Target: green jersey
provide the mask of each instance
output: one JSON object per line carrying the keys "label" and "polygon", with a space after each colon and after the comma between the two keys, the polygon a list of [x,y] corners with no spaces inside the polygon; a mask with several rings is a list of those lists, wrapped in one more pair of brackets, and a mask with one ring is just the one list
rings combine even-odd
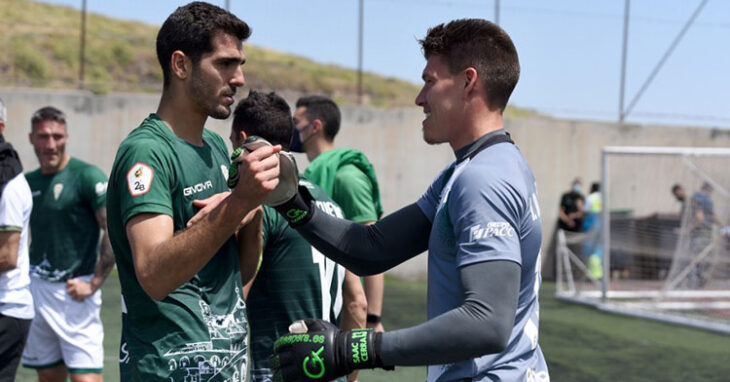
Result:
{"label": "green jersey", "polygon": [[30,247],[30,273],[36,277],[53,282],[62,282],[74,277],[93,274],[97,263],[100,228],[95,214],[97,210],[105,205],[107,185],[106,175],[98,168],[75,158],[71,158],[62,170],[52,174],[42,174],[39,169],[25,175],[31,189],[33,202],[30,224],[32,239]]}
{"label": "green jersey", "polygon": [[[254,381],[267,380],[271,373],[268,360],[273,351],[273,345],[276,339],[288,332],[288,326],[295,320],[307,318],[319,318],[338,324],[343,303],[342,288],[346,268],[326,258],[314,248],[301,236],[272,208],[264,206],[263,225],[263,252],[259,270],[248,296],[249,316],[251,331],[252,377]],[[300,185],[307,187],[314,198],[318,208],[331,215],[343,218],[340,207],[333,201],[318,187],[304,179],[300,179]]]}
{"label": "green jersey", "polygon": [[246,309],[242,293],[241,278],[235,238],[231,236],[204,267],[193,277],[160,301],[151,300],[137,280],[125,225],[134,216],[142,213],[163,214],[172,217],[175,232],[181,231],[196,211],[191,202],[228,190],[226,183],[229,160],[224,141],[216,134],[204,129],[202,146],[193,145],[175,136],[162,120],[153,113],[121,143],[112,169],[107,207],[109,233],[116,259],[122,291],[122,341],[120,349],[120,372],[122,381],[192,381],[245,380],[247,367],[246,322]]}

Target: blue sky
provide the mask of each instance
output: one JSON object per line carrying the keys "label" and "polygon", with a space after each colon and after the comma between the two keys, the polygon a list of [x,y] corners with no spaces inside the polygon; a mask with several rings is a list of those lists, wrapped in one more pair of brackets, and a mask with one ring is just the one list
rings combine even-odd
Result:
{"label": "blue sky", "polygon": [[[510,102],[514,105],[561,117],[603,120],[617,120],[618,109],[624,0],[502,0],[500,4],[500,23],[512,37],[520,55],[523,74]],[[631,122],[708,126],[730,128],[730,97],[726,96],[730,83],[730,0],[709,0],[697,19],[627,118]],[[357,67],[358,0],[229,0],[232,11],[252,26],[254,33],[249,41],[253,44],[352,68]],[[364,70],[419,83],[424,61],[416,39],[423,37],[428,27],[457,18],[478,17],[494,20],[494,0],[364,0]],[[626,91],[626,106],[631,101],[701,0],[631,0]],[[188,2],[175,0],[87,0],[87,8],[92,12],[159,25],[178,6]],[[80,8],[81,0],[44,0]],[[215,4],[225,7],[225,0],[211,0]]]}

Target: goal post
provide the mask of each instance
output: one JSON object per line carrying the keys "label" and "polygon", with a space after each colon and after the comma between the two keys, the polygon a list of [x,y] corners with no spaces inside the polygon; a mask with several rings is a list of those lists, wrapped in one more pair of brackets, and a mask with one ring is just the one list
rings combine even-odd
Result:
{"label": "goal post", "polygon": [[[642,317],[653,317],[674,323],[678,322],[713,330],[730,331],[730,148],[611,146],[602,149],[600,181],[602,208],[598,218],[600,222],[592,231],[577,233],[559,231],[556,238],[557,294],[559,298],[595,305],[604,310],[623,312]],[[685,192],[684,202],[672,195],[673,185],[679,185]],[[602,270],[596,273],[594,261],[602,265]],[[586,244],[600,242],[600,248]]]}

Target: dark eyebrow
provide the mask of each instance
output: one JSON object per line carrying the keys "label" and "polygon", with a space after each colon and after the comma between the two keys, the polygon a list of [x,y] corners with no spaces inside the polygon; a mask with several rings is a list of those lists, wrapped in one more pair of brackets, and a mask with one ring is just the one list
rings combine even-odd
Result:
{"label": "dark eyebrow", "polygon": [[241,65],[245,64],[246,60],[246,58],[238,59],[240,58],[228,57],[223,57],[216,60],[216,62],[223,64],[237,64]]}

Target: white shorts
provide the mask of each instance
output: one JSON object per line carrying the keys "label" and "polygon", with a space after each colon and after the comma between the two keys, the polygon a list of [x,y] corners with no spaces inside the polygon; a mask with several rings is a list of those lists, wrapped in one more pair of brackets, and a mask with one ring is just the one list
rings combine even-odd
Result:
{"label": "white shorts", "polygon": [[[31,292],[33,296],[35,308],[35,316],[31,325],[25,349],[22,356],[22,363],[25,367],[37,369],[51,368],[64,363],[70,373],[94,373],[101,372],[104,360],[103,338],[104,332],[100,317],[101,299],[101,289],[80,303],[67,294],[65,282],[50,282],[31,276]],[[88,282],[92,276],[84,276],[76,279]]]}

